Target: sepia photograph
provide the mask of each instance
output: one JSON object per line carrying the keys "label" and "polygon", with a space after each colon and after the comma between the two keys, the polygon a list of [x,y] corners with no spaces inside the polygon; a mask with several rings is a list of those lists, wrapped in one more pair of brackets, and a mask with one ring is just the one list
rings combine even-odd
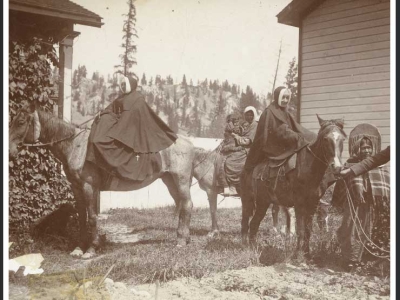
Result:
{"label": "sepia photograph", "polygon": [[396,299],[395,222],[395,154],[390,155],[390,148],[395,146],[395,0],[8,0],[3,5],[4,117],[4,239],[3,299],[22,300],[114,299],[118,300],[287,299],[343,300],[354,299]]}

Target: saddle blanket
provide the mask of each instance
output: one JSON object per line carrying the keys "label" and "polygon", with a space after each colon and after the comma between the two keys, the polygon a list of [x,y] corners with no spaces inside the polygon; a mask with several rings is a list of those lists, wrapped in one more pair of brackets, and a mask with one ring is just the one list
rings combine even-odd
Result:
{"label": "saddle blanket", "polygon": [[279,176],[285,176],[289,172],[295,168],[297,159],[297,153],[295,153],[291,156],[283,160],[277,161],[271,160],[267,160],[261,163],[256,166],[253,172],[253,179],[269,180],[269,179],[278,177]]}

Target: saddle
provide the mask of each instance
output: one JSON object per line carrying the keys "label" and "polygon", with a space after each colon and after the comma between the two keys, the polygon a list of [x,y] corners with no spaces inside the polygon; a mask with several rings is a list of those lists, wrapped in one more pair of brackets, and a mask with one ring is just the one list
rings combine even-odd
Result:
{"label": "saddle", "polygon": [[267,159],[261,163],[256,166],[253,172],[253,179],[257,180],[266,181],[269,183],[273,183],[273,188],[275,191],[277,184],[278,180],[281,181],[286,181],[286,174],[294,169],[296,165],[297,157],[297,153],[294,154],[285,159],[281,160],[271,160]]}

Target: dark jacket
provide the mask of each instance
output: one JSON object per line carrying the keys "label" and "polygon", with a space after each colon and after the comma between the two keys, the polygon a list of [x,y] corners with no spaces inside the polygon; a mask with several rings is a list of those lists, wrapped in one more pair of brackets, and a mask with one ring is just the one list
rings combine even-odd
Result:
{"label": "dark jacket", "polygon": [[261,115],[258,124],[255,136],[246,161],[245,167],[248,171],[252,169],[265,158],[267,157],[274,160],[281,160],[288,157],[308,144],[316,138],[316,134],[306,129],[296,122],[291,114],[285,110],[282,110],[275,101],[267,107]]}

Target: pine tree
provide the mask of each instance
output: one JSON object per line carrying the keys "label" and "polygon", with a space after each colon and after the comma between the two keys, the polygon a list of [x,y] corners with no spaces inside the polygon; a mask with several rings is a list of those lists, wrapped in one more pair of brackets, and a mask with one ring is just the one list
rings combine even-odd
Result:
{"label": "pine tree", "polygon": [[225,108],[226,106],[226,101],[222,96],[222,92],[219,96],[215,109],[211,112],[210,116],[212,121],[211,122],[210,127],[207,134],[209,138],[222,138],[223,136],[225,124],[226,114]]}
{"label": "pine tree", "polygon": [[290,89],[292,94],[291,99],[289,105],[295,109],[292,112],[295,117],[297,114],[298,100],[297,96],[298,92],[297,88],[298,80],[298,66],[296,62],[296,57],[293,57],[292,61],[289,63],[289,67],[286,77],[285,75],[286,80],[285,84],[286,84],[289,89]]}
{"label": "pine tree", "polygon": [[185,74],[183,75],[182,86],[186,87],[187,85],[186,77]]}
{"label": "pine tree", "polygon": [[134,4],[134,0],[128,0],[127,4],[128,4],[129,8],[127,14],[123,14],[126,18],[123,25],[123,42],[120,46],[123,48],[123,52],[120,56],[121,61],[121,65],[116,66],[118,69],[117,73],[121,73],[126,76],[127,74],[134,75],[136,74],[131,70],[133,66],[137,64],[135,56],[137,49],[136,44],[135,46],[134,38],[138,38],[136,27],[136,8]]}
{"label": "pine tree", "polygon": [[97,81],[99,80],[99,72],[95,71],[97,72],[93,72],[92,79],[92,80]]}
{"label": "pine tree", "polygon": [[173,85],[173,77],[172,79],[171,75],[168,75],[166,79],[168,85]]}
{"label": "pine tree", "polygon": [[78,85],[78,72],[79,71],[75,70],[74,69],[72,82],[73,88],[76,88]]}
{"label": "pine tree", "polygon": [[141,85],[147,85],[147,83],[145,74],[144,72],[141,80]]}

